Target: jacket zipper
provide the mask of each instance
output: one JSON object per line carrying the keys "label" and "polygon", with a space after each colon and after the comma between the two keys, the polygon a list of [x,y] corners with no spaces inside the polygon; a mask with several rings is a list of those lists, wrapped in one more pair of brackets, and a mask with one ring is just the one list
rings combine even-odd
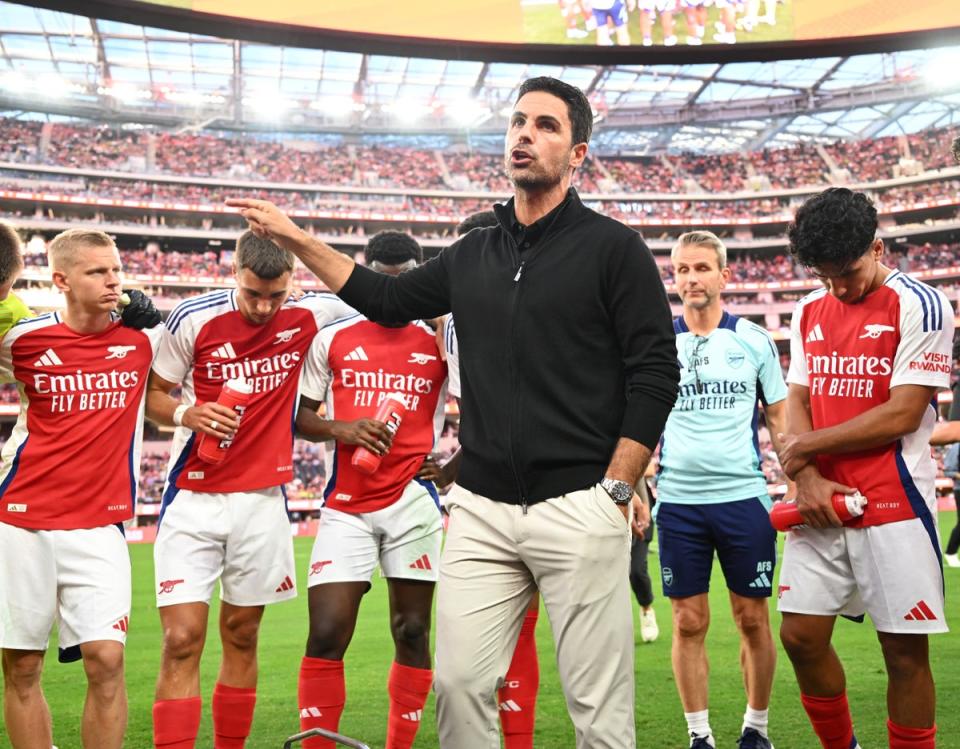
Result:
{"label": "jacket zipper", "polygon": [[[513,406],[509,423],[508,438],[511,467],[518,490],[523,514],[526,515],[528,507],[525,488],[516,464],[515,453],[514,420],[519,411],[519,384],[517,380],[515,354],[515,322],[520,290],[519,283],[526,260],[520,260],[516,274],[512,280],[517,284],[514,290],[511,308],[511,319],[509,335],[509,351],[510,375],[513,392]],[[519,255],[515,242],[511,236],[508,240],[512,243],[515,255]]]}

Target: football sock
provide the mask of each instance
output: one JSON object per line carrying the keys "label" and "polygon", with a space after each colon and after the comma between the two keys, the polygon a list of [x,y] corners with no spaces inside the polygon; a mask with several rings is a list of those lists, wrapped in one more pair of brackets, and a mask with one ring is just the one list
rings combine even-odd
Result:
{"label": "football sock", "polygon": [[684,713],[688,728],[688,733],[692,736],[703,737],[708,736],[712,736],[712,730],[709,724],[709,709],[700,711],[690,712]]}
{"label": "football sock", "polygon": [[747,704],[742,727],[742,731],[748,728],[752,728],[761,734],[762,736],[767,737],[768,721],[768,709],[760,710],[755,710]]}
{"label": "football sock", "polygon": [[386,749],[409,749],[412,745],[420,725],[423,709],[433,682],[433,670],[410,667],[393,662],[388,677],[389,710]]}
{"label": "football sock", "polygon": [[231,687],[217,682],[214,689],[212,704],[214,735],[214,749],[243,749],[251,728],[256,700],[256,689]]}
{"label": "football sock", "polygon": [[201,697],[167,700],[157,700],[153,706],[153,720],[154,748],[159,749],[194,749],[201,717]]}
{"label": "football sock", "polygon": [[[300,723],[302,732],[314,728],[322,728],[336,732],[346,700],[343,662],[305,656],[301,662],[298,689],[298,702],[300,709]],[[334,749],[334,743],[328,739],[312,738],[303,742],[304,749]]]}
{"label": "football sock", "polygon": [[853,739],[853,730],[852,721],[845,691],[835,697],[813,697],[801,694],[801,700],[811,722],[814,731],[825,749],[850,749]]}
{"label": "football sock", "polygon": [[901,726],[888,719],[887,724],[890,749],[935,749],[937,729],[935,725],[929,728],[921,728]]}
{"label": "football sock", "polygon": [[535,636],[535,631],[539,613],[538,609],[528,609],[521,630],[511,663],[508,669],[503,687],[498,691],[498,701],[503,732],[505,749],[532,749],[535,720],[535,709],[539,686],[539,668]]}

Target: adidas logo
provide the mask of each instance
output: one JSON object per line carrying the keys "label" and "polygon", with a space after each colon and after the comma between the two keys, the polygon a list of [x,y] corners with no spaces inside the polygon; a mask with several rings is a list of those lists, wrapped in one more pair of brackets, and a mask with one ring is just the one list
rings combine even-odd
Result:
{"label": "adidas logo", "polygon": [[351,361],[368,361],[369,358],[362,346],[358,346],[344,357],[344,360]]}
{"label": "adidas logo", "polygon": [[290,590],[294,588],[294,584],[289,576],[286,576],[283,581],[278,588],[274,589],[276,593],[283,592]]}
{"label": "adidas logo", "polygon": [[807,336],[805,340],[806,342],[810,342],[823,341],[824,337],[820,324],[818,322],[813,328]]}
{"label": "adidas logo", "polygon": [[505,712],[522,712],[522,708],[513,700],[507,700],[499,705],[499,710]]}
{"label": "adidas logo", "polygon": [[420,722],[422,715],[422,710],[418,710],[402,714],[401,717],[406,720],[414,722]]}
{"label": "adidas logo", "polygon": [[429,556],[425,554],[421,556],[421,557],[408,566],[412,569],[428,570],[432,570],[432,567],[430,563]]}
{"label": "adidas logo", "polygon": [[316,707],[307,707],[300,710],[300,718],[309,718],[311,717],[316,718],[322,717],[323,713]]}
{"label": "adidas logo", "polygon": [[129,616],[125,616],[114,624],[112,628],[119,631],[126,633],[128,629],[129,620]]}
{"label": "adidas logo", "polygon": [[63,364],[63,362],[52,348],[48,348],[38,360],[34,362],[34,367],[43,367]]}
{"label": "adidas logo", "polygon": [[907,621],[936,621],[937,617],[925,602],[921,600],[903,617]]}
{"label": "adidas logo", "polygon": [[210,355],[215,358],[226,359],[234,359],[238,357],[231,343],[227,342],[216,349]]}
{"label": "adidas logo", "polygon": [[749,587],[754,588],[771,588],[772,584],[768,577],[766,573],[761,573],[756,579],[749,584]]}

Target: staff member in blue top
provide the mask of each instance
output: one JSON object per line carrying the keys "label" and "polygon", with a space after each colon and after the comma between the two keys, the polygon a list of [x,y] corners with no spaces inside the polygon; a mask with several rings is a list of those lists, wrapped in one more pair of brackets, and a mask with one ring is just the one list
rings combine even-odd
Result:
{"label": "staff member in blue top", "polygon": [[739,744],[742,749],[773,749],[767,734],[767,715],[776,659],[768,614],[776,556],[776,538],[767,517],[770,506],[758,443],[758,399],[762,404],[774,445],[785,424],[786,388],[774,343],[764,328],[724,312],[720,294],[730,277],[724,243],[708,230],[682,234],[670,255],[684,312],[674,321],[681,373],[680,394],[667,422],[661,447],[656,514],[664,595],[670,598],[673,615],[672,664],[688,727],[691,748],[705,749],[717,746],[708,721],[708,662],[704,643],[709,623],[708,589],[715,550],[729,589],[733,615],[741,636],[741,659],[748,702]]}

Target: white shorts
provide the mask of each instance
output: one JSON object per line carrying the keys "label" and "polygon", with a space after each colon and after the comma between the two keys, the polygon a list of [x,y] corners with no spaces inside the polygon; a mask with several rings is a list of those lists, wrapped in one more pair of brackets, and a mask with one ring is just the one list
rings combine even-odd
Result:
{"label": "white shorts", "polygon": [[129,553],[122,531],[115,525],[80,530],[29,530],[0,522],[0,648],[42,651],[47,649],[52,625],[57,623],[60,649],[72,648],[87,642],[109,640],[125,643],[131,605],[131,575]]}
{"label": "white shorts", "polygon": [[220,580],[222,600],[235,606],[258,606],[296,597],[294,557],[291,528],[281,487],[275,487],[264,490],[223,494],[179,490],[172,501],[164,506],[154,550],[157,607],[196,602],[210,603],[216,581]]}
{"label": "white shorts", "polygon": [[400,498],[390,506],[374,512],[353,514],[327,508],[322,509],[317,534],[311,556],[307,587],[326,583],[341,582],[370,581],[378,560],[384,577],[436,582],[438,575],[438,564],[442,540],[442,522],[438,504],[423,486],[414,481],[408,484]]}
{"label": "white shorts", "polygon": [[778,609],[782,612],[819,615],[843,615],[853,617],[869,614],[877,631],[889,633],[926,634],[948,632],[944,610],[944,585],[937,531],[928,531],[920,518],[857,529],[840,528],[795,530],[787,534],[780,579]]}

